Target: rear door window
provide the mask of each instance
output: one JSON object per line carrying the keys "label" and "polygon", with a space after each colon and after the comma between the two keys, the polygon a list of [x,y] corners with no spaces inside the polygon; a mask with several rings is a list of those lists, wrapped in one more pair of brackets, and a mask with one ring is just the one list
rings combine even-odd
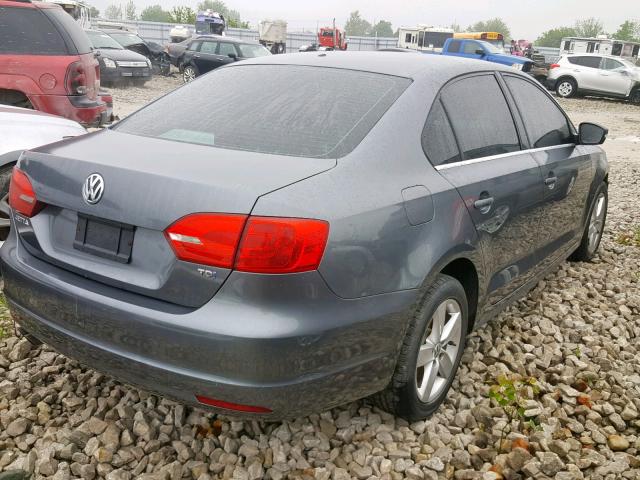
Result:
{"label": "rear door window", "polygon": [[523,120],[532,148],[540,148],[571,143],[574,141],[570,126],[565,116],[551,99],[537,87],[528,81],[510,75],[505,77],[505,81],[516,103],[519,112]]}
{"label": "rear door window", "polygon": [[448,48],[448,52],[453,53],[459,53],[461,43],[463,43],[459,40],[454,40],[450,42]]}
{"label": "rear door window", "polygon": [[468,77],[446,86],[441,95],[441,99],[461,149],[464,159],[471,159],[507,153],[520,150],[520,145],[515,125],[503,93],[493,74]]}
{"label": "rear door window", "polygon": [[0,53],[9,54],[52,55],[68,55],[68,49],[62,36],[50,19],[45,16],[38,8],[20,8],[0,6]]}
{"label": "rear door window", "polygon": [[347,154],[357,146],[389,108],[411,83],[409,78],[343,69],[287,65],[238,65],[230,67],[218,69],[152,103],[118,123],[113,129],[126,133],[237,150],[307,157],[338,158]]}
{"label": "rear door window", "polygon": [[206,41],[204,41],[201,46],[200,49],[200,53],[211,54],[216,54],[217,49],[218,45],[218,42]]}
{"label": "rear door window", "polygon": [[422,136],[422,145],[427,157],[433,166],[456,162],[460,160],[459,150],[452,130],[440,100],[436,100],[428,116]]}

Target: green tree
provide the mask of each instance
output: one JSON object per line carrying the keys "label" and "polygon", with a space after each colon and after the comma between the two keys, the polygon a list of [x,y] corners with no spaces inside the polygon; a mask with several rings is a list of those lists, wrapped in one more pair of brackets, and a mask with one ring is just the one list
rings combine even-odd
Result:
{"label": "green tree", "polygon": [[91,18],[96,18],[100,17],[100,11],[96,8],[94,6],[90,6],[90,14]]}
{"label": "green tree", "polygon": [[511,33],[509,28],[505,22],[500,18],[496,17],[485,21],[479,21],[468,27],[467,31],[474,32],[496,32],[501,33],[504,37],[505,41],[511,40]]}
{"label": "green tree", "polygon": [[370,34],[372,27],[370,23],[366,20],[361,17],[358,10],[351,12],[349,20],[345,24],[345,31],[347,35],[352,36],[366,36]]}
{"label": "green tree", "polygon": [[140,16],[140,19],[146,21],[159,22],[163,22],[167,23],[171,22],[171,15],[169,12],[162,9],[161,5],[157,4],[155,5],[149,6],[144,9],[143,10]]}
{"label": "green tree", "polygon": [[174,6],[170,14],[172,23],[189,24],[194,24],[196,15],[192,8],[187,6]]}
{"label": "green tree", "polygon": [[105,16],[107,19],[114,20],[118,20],[122,19],[123,16],[121,7],[114,4],[109,4],[105,10]]}
{"label": "green tree", "polygon": [[544,32],[536,39],[534,43],[536,46],[558,48],[561,46],[561,42],[562,38],[566,37],[577,36],[574,28],[570,27],[558,27]]}
{"label": "green tree", "polygon": [[604,33],[604,29],[603,24],[599,19],[593,17],[585,19],[577,20],[575,26],[576,35],[581,37],[592,38]]}
{"label": "green tree", "polygon": [[372,26],[370,34],[373,37],[393,37],[394,35],[391,22],[383,20],[381,20]]}
{"label": "green tree", "polygon": [[613,35],[614,38],[620,40],[632,41],[636,41],[640,42],[640,21],[628,20],[621,24],[619,28]]}
{"label": "green tree", "polygon": [[129,0],[125,8],[125,18],[128,20],[135,20],[137,19],[136,10],[136,6],[133,1],[134,0]]}

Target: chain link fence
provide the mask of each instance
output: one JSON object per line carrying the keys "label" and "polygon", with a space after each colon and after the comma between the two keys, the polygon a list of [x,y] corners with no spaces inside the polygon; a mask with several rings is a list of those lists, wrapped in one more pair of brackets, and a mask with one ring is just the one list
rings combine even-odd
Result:
{"label": "chain link fence", "polygon": [[[142,21],[133,21],[119,20],[117,23],[123,24],[136,30],[140,36],[146,40],[155,42],[160,44],[164,44],[170,41],[169,32],[178,24]],[[347,37],[348,46],[348,50],[376,50],[380,48],[396,47],[398,40],[394,37],[387,38],[377,37]],[[317,36],[313,33],[291,32],[287,34],[287,53],[297,52],[301,46],[317,43]],[[258,30],[232,28],[227,28],[226,33],[227,36],[245,40],[258,42],[259,38]],[[188,28],[193,29],[193,25],[183,25]]]}

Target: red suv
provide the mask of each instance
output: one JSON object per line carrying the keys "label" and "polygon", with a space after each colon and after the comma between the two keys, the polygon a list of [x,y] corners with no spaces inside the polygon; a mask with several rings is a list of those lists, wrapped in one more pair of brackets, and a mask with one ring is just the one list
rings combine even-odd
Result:
{"label": "red suv", "polygon": [[104,100],[110,101],[110,95],[104,99],[100,93],[99,65],[86,34],[70,15],[56,4],[39,2],[0,0],[0,103],[32,108],[71,119],[87,126],[98,126],[107,122],[110,116],[109,107]]}

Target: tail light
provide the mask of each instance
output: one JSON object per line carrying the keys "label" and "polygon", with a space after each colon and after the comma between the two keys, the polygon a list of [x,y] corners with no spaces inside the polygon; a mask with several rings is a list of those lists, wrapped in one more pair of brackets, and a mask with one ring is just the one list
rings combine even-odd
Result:
{"label": "tail light", "polygon": [[12,208],[26,217],[31,217],[35,215],[44,208],[45,204],[37,200],[36,196],[31,183],[27,175],[21,170],[14,166],[9,189],[9,203]]}
{"label": "tail light", "polygon": [[325,249],[329,231],[329,224],[325,221],[309,219],[249,216],[229,214],[194,214],[182,218],[170,226],[165,233],[176,255],[180,260],[248,272],[277,274],[310,271],[318,268]]}
{"label": "tail light", "polygon": [[555,64],[551,64],[549,68],[552,69],[560,67],[560,64],[554,63]]}
{"label": "tail light", "polygon": [[66,84],[67,92],[72,95],[83,95],[87,93],[87,78],[84,66],[81,61],[71,63],[67,69],[65,82]]}

